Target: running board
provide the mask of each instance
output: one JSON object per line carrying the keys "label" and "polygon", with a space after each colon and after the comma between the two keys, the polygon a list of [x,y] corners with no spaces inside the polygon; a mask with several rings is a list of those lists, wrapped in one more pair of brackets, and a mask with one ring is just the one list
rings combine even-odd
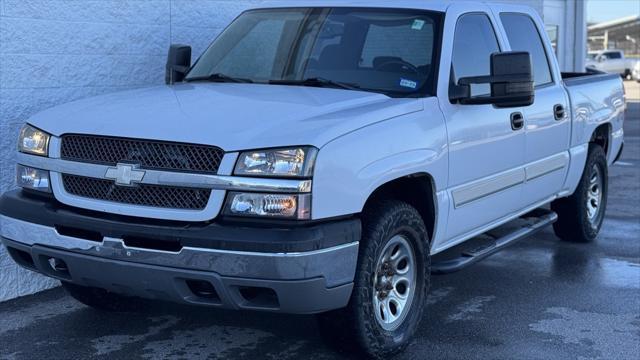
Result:
{"label": "running board", "polygon": [[538,209],[527,215],[523,216],[532,221],[512,232],[497,239],[493,243],[482,245],[473,249],[462,252],[458,258],[433,263],[431,269],[433,274],[447,274],[459,271],[490,256],[516,242],[526,238],[536,233],[556,221],[558,217],[556,213],[545,209]]}

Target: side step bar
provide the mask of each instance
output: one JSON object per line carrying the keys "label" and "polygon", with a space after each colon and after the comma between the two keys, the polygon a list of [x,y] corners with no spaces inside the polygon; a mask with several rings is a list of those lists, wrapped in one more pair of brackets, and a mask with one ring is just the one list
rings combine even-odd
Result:
{"label": "side step bar", "polygon": [[545,209],[538,209],[524,216],[524,217],[533,221],[502,237],[497,239],[489,245],[485,245],[475,249],[464,251],[458,258],[432,263],[432,274],[447,274],[459,271],[490,256],[512,244],[533,235],[547,226],[552,224],[556,221],[558,217],[556,213]]}

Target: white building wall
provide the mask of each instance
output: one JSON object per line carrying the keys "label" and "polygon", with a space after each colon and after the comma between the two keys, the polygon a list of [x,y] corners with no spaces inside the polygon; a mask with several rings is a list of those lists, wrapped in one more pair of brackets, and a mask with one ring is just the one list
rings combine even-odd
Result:
{"label": "white building wall", "polygon": [[565,55],[565,50],[570,44],[570,39],[569,32],[567,29],[567,22],[572,21],[567,17],[566,10],[566,0],[544,0],[543,18],[546,26],[558,26],[557,53],[557,57],[560,68],[564,70],[567,63],[571,63],[570,56]]}
{"label": "white building wall", "polygon": [[560,67],[562,71],[580,71],[585,68],[586,48],[586,2],[582,0],[543,0],[543,16],[545,24],[559,27],[557,56]]}

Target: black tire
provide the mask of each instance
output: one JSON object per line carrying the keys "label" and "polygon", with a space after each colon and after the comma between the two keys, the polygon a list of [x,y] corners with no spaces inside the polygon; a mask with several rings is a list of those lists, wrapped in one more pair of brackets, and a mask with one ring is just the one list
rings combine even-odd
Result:
{"label": "black tire", "polygon": [[[352,350],[374,358],[381,358],[395,355],[404,350],[416,331],[422,317],[428,290],[430,285],[430,264],[428,232],[420,215],[417,210],[405,203],[397,201],[383,201],[369,207],[363,214],[363,234],[360,246],[353,293],[349,303],[346,308],[318,315],[319,326],[324,336],[336,345],[343,347],[352,344],[357,345]],[[382,250],[394,252],[398,250],[388,250],[392,239],[399,239],[398,235],[413,249],[415,272],[413,292],[405,311],[394,329],[385,330],[376,317],[374,301],[379,302],[378,291],[374,286],[374,281],[381,273],[376,270]]]}
{"label": "black tire", "polygon": [[[591,144],[588,151],[588,155],[584,171],[578,186],[575,192],[572,196],[554,201],[551,205],[551,209],[558,214],[558,220],[553,226],[556,235],[561,239],[569,242],[586,243],[594,241],[598,235],[605,217],[608,193],[608,167],[605,153],[601,146],[595,144]],[[590,200],[589,195],[593,186],[592,182],[594,168],[599,170],[602,181],[598,186],[601,192],[601,199],[598,204],[597,214],[590,218],[588,209]]]}
{"label": "black tire", "polygon": [[98,310],[112,312],[137,312],[142,311],[145,307],[143,299],[133,297],[129,297],[109,292],[103,289],[82,286],[62,281],[62,286],[71,297],[83,304]]}

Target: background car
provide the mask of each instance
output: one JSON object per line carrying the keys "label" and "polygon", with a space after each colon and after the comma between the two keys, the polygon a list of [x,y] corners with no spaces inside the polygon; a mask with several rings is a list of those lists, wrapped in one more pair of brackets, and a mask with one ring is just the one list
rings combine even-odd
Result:
{"label": "background car", "polygon": [[590,52],[588,56],[586,66],[589,68],[610,73],[619,73],[624,79],[632,79],[632,70],[637,62],[626,58],[623,51],[619,50],[604,50],[606,51]]}

